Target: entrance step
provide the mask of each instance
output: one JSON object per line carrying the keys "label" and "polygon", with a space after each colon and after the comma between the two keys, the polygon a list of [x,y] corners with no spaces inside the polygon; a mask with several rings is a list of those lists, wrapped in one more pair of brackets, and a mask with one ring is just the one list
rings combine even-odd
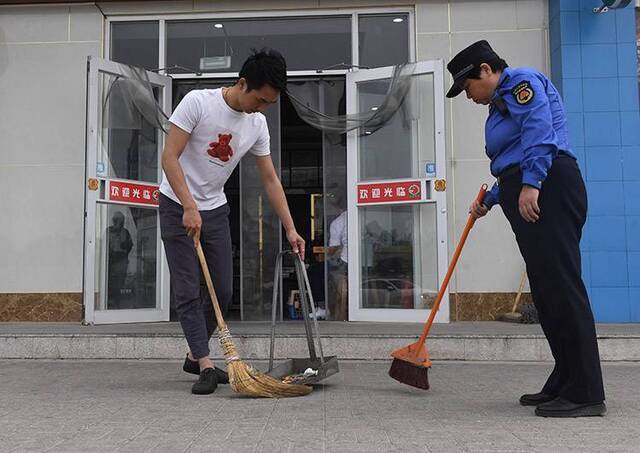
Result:
{"label": "entrance step", "polygon": [[[178,323],[131,324],[86,326],[73,323],[0,323],[0,359],[181,359],[188,349]],[[551,361],[552,357],[539,325],[527,325],[493,322],[458,322],[434,325],[427,343],[432,360],[493,361]],[[412,323],[320,322],[320,329],[323,339],[323,348],[326,355],[337,355],[340,359],[359,360],[387,360],[391,351],[416,341],[421,331],[421,325]],[[597,328],[601,358],[605,361],[640,361],[640,324],[600,324]],[[231,322],[230,328],[234,341],[243,358],[250,360],[268,359],[270,323],[261,322]],[[299,322],[283,322],[277,328],[276,356],[280,358],[305,357],[307,353],[303,325]],[[221,352],[216,341],[211,340],[212,357],[221,358]]]}

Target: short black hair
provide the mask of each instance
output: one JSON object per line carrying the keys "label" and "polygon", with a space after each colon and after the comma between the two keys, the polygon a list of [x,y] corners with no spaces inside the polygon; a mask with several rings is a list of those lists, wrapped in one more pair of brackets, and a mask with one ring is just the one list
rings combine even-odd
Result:
{"label": "short black hair", "polygon": [[268,48],[262,48],[261,50],[251,49],[252,53],[244,63],[239,73],[239,77],[245,79],[247,83],[248,91],[259,89],[268,84],[273,88],[281,92],[286,90],[287,75],[286,74],[286,62],[284,58],[278,51]]}
{"label": "short black hair", "polygon": [[[491,67],[493,72],[501,72],[509,66],[503,58],[498,58],[493,60],[485,62]],[[470,70],[466,78],[475,79],[480,79],[481,69],[479,65]]]}

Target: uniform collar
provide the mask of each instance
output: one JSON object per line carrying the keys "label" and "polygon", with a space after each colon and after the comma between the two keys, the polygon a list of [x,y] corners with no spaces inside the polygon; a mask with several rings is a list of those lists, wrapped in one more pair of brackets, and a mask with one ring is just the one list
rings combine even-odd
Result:
{"label": "uniform collar", "polygon": [[499,97],[500,97],[500,91],[502,87],[502,86],[511,76],[511,69],[507,66],[502,72],[495,90],[494,94],[492,98],[492,101]]}

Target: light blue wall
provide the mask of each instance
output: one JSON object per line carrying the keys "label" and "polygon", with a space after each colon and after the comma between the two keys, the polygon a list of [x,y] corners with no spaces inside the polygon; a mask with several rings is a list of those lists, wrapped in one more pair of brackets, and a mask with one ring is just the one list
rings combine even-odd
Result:
{"label": "light blue wall", "polygon": [[640,322],[640,123],[637,68],[635,10],[632,6],[595,15],[591,10],[599,4],[599,0],[550,0],[549,7],[552,79],[563,95],[568,115],[572,147],[576,154],[586,182],[589,199],[589,215],[581,245],[583,261],[583,277],[588,288],[596,322]]}

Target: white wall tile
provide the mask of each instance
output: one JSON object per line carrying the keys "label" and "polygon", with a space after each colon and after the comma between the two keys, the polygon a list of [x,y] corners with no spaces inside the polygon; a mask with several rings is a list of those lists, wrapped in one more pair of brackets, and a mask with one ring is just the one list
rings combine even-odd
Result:
{"label": "white wall tile", "polygon": [[516,0],[517,28],[521,29],[542,28],[548,28],[548,2],[539,0]]}
{"label": "white wall tile", "polygon": [[99,3],[100,7],[106,15],[143,14],[147,15],[152,14],[169,14],[174,13],[189,12],[193,11],[193,0],[172,0],[173,1],[125,2],[112,2],[108,1]]}
{"label": "white wall tile", "polygon": [[449,32],[449,4],[447,0],[425,0],[416,4],[416,29],[417,33],[424,33],[445,32]]}
{"label": "white wall tile", "polygon": [[0,166],[0,192],[3,198],[3,214],[0,218],[0,271],[0,293],[23,292],[80,292],[82,285],[83,228],[84,164],[62,165]]}
{"label": "white wall tile", "polygon": [[62,43],[58,44],[11,44],[7,46],[8,64],[0,80],[0,118],[0,135],[3,139],[2,149],[14,151],[0,153],[0,165],[21,165],[82,164],[84,160],[86,61],[87,55],[98,55],[99,43]]}
{"label": "white wall tile", "polygon": [[484,1],[470,0],[451,0],[450,6],[451,16],[451,31],[509,30],[517,28],[516,9],[516,4],[515,0],[488,0]]}
{"label": "white wall tile", "polygon": [[443,59],[447,63],[450,59],[450,33],[435,33],[433,34],[418,34],[416,42],[416,52],[417,60]]}
{"label": "white wall tile", "polygon": [[474,42],[482,39],[486,39],[497,53],[512,67],[527,66],[535,68],[547,73],[548,63],[546,39],[547,34],[547,30],[535,30],[515,31],[479,32],[460,32],[452,34],[452,54],[454,55],[461,50]]}
{"label": "white wall tile", "polygon": [[478,105],[467,99],[465,93],[463,92],[451,101],[452,115],[452,123],[450,131],[452,138],[452,143],[451,158],[456,161],[465,160],[475,160],[473,161],[487,159],[484,151],[485,145],[484,126],[488,113],[488,106]]}
{"label": "white wall tile", "polygon": [[102,31],[103,17],[99,10],[94,6],[85,5],[75,6],[70,6],[70,41],[102,41]]}
{"label": "white wall tile", "polygon": [[0,36],[1,39],[8,43],[67,41],[69,33],[69,8],[65,6],[32,6],[26,7],[2,6],[0,9],[0,29],[4,36]]}
{"label": "white wall tile", "polygon": [[[487,216],[477,221],[466,243],[455,273],[456,277],[453,290],[461,292],[513,292],[517,290],[524,264],[517,248],[514,235],[500,207],[495,205]],[[450,212],[450,223],[454,223],[452,215],[455,215],[454,231],[450,235],[448,243],[452,254],[468,218],[468,207],[475,198],[482,183],[488,183],[490,187],[494,181],[489,171],[488,162],[476,161],[459,161],[455,167],[456,175],[454,192],[455,206],[454,213]]]}

